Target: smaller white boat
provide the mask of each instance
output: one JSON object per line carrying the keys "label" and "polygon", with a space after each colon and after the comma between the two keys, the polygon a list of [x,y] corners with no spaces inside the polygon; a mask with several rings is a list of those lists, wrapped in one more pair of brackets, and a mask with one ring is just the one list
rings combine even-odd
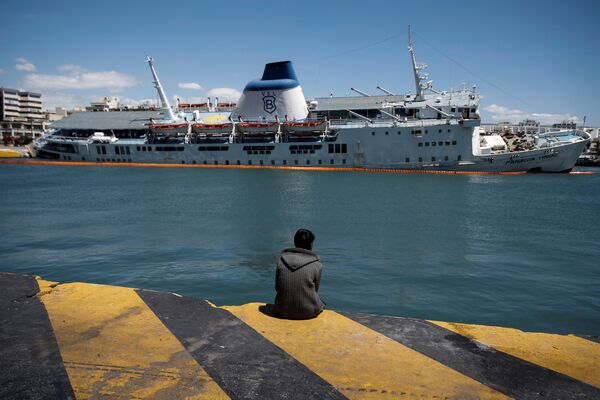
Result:
{"label": "smaller white boat", "polygon": [[287,121],[282,124],[285,132],[294,136],[312,136],[321,135],[328,130],[328,121],[324,119],[323,120],[319,120],[299,122],[291,122]]}
{"label": "smaller white boat", "polygon": [[159,124],[155,123],[148,125],[152,133],[168,136],[169,135],[176,135],[180,133],[185,134],[188,130],[188,123],[175,123]]}
{"label": "smaller white boat", "polygon": [[279,123],[275,121],[276,122],[240,122],[235,125],[238,131],[248,136],[266,136],[273,135],[279,131]]}
{"label": "smaller white boat", "polygon": [[234,124],[230,122],[226,123],[210,124],[196,123],[192,124],[192,133],[199,134],[204,134],[210,136],[218,135],[216,136],[229,135],[232,133]]}

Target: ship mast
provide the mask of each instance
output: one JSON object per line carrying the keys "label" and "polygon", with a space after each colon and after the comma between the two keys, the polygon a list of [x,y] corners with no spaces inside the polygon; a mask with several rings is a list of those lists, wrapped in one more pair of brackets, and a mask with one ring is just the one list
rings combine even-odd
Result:
{"label": "ship mast", "polygon": [[153,63],[153,59],[148,55],[146,61],[148,62],[154,81],[154,86],[156,89],[160,98],[163,112],[164,116],[169,118],[172,121],[176,119],[167,97],[160,82],[157,74],[154,67]]}
{"label": "ship mast", "polygon": [[427,64],[417,64],[412,43],[411,31],[410,24],[408,27],[408,50],[411,56],[416,89],[416,101],[420,101],[424,100],[423,91],[431,88],[432,81],[427,81],[428,77],[428,74],[420,74],[419,71],[427,69]]}

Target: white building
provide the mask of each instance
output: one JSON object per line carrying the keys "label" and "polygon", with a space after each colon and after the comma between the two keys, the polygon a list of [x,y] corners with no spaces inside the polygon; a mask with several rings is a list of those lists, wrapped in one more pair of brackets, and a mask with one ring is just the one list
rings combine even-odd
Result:
{"label": "white building", "polygon": [[0,130],[3,137],[16,137],[27,136],[33,138],[41,136],[45,128],[45,115],[42,110],[42,105],[41,94],[37,93],[20,91],[19,90],[0,87]]}
{"label": "white building", "polygon": [[98,111],[105,112],[119,109],[119,98],[114,96],[106,96],[101,98],[98,102],[90,102],[90,106],[86,107],[86,111],[93,111],[91,112]]}

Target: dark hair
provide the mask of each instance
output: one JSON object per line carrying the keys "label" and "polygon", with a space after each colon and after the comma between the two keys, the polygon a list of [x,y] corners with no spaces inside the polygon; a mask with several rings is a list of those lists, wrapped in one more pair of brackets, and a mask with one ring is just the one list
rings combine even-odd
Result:
{"label": "dark hair", "polygon": [[310,231],[306,229],[299,229],[296,233],[294,237],[294,243],[295,247],[304,249],[308,250],[312,250],[312,244],[315,238],[314,234]]}

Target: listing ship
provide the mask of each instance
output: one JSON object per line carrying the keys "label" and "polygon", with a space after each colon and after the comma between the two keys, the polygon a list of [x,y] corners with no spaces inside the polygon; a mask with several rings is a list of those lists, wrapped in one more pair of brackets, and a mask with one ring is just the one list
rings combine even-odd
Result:
{"label": "listing ship", "polygon": [[266,64],[262,78],[247,84],[237,104],[204,104],[202,109],[173,111],[159,79],[152,58],[147,59],[161,103],[162,116],[152,113],[143,118],[123,115],[120,122],[105,119],[103,124],[59,128],[44,137],[37,145],[37,157],[68,161],[81,161],[103,163],[145,163],[267,167],[388,169],[407,170],[503,172],[517,171],[554,172],[569,172],[591,139],[587,133],[573,129],[542,133],[523,132],[510,136],[486,133],[481,126],[479,111],[480,96],[476,88],[447,91],[435,90],[425,71],[427,65],[417,63],[409,33],[408,49],[411,59],[416,92],[412,94],[396,95],[378,86],[384,94],[373,96],[353,88],[359,96],[320,98],[307,102],[291,62],[287,61]]}

